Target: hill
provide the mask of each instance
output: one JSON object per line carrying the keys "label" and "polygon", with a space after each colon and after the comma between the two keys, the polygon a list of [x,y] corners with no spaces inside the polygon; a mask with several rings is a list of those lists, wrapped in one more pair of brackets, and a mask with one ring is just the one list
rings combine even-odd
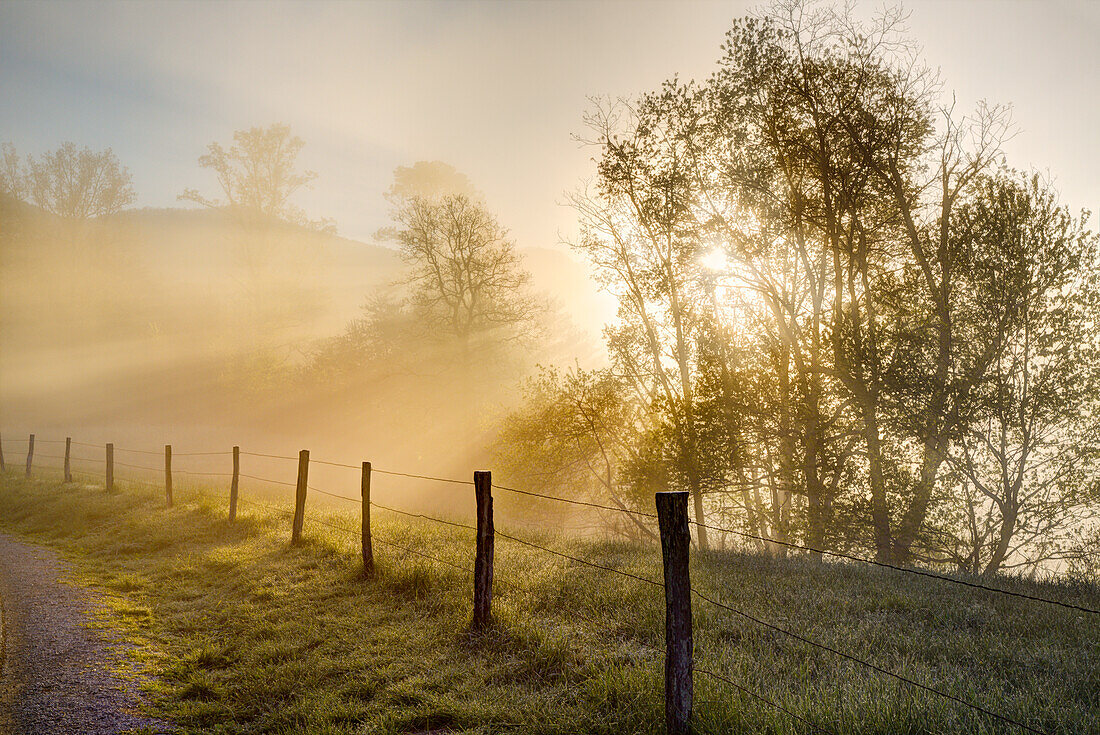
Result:
{"label": "hill", "polygon": [[[87,404],[90,393],[124,399],[136,384],[144,387],[154,404],[163,392],[182,384],[203,386],[200,374],[222,371],[233,356],[276,350],[291,356],[305,350],[312,340],[338,332],[357,312],[365,296],[399,278],[403,267],[395,251],[275,221],[241,223],[223,211],[170,209],[129,211],[91,221],[77,222],[56,218],[35,207],[8,199],[0,202],[0,398],[8,425],[29,412],[42,416],[45,402],[60,399]],[[91,405],[83,414],[97,413]]]}

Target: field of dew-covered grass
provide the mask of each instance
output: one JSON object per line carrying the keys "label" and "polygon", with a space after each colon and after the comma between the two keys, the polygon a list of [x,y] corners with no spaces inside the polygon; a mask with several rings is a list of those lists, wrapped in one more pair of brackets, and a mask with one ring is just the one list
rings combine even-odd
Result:
{"label": "field of dew-covered grass", "polygon": [[[101,622],[132,645],[132,673],[143,675],[149,711],[192,733],[421,733],[426,732],[663,733],[663,592],[654,585],[496,538],[495,629],[483,635],[469,632],[474,532],[376,510],[372,513],[378,571],[374,579],[364,579],[360,557],[358,509],[308,509],[303,544],[290,546],[288,508],[242,503],[236,524],[227,523],[224,495],[178,486],[176,507],[165,508],[161,489],[125,482],[112,494],[93,482],[64,484],[55,479],[25,480],[9,471],[0,487],[0,530],[61,550],[76,565],[82,581],[106,594],[108,609]],[[1058,607],[870,567],[713,552],[692,558],[693,587],[745,613],[1048,733],[1100,733],[1100,617]],[[696,667],[732,680],[736,687],[696,672],[693,726],[697,733],[1005,733],[1023,730],[697,599],[693,604]],[[497,528],[574,557],[660,581],[660,549],[618,542]],[[1100,590],[1090,586],[1000,579],[1003,588],[1100,608]]]}

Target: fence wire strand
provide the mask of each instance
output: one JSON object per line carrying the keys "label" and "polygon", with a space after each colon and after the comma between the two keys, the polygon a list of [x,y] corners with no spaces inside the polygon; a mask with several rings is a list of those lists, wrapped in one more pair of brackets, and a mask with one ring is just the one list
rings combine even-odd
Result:
{"label": "fence wire strand", "polygon": [[766,704],[786,714],[795,720],[804,724],[816,731],[828,735],[833,735],[833,732],[795,713],[789,709],[743,686],[720,674],[704,669],[693,667],[694,672],[709,676],[730,686],[754,699]]}
{"label": "fence wire strand", "polygon": [[[787,541],[773,539],[734,529],[689,520],[689,524],[706,529],[733,534],[740,537],[778,545],[798,550],[821,554],[948,583],[1048,604],[1091,614],[1100,615],[1099,609],[1030,594],[1008,590],[971,581],[951,577],[926,570],[892,564],[848,553],[827,550]],[[527,496],[580,506],[590,507],[650,519],[657,519],[656,514],[602,504],[565,498],[494,484],[493,488]]]}
{"label": "fence wire strand", "polygon": [[[1056,606],[1093,615],[1100,615],[1100,609],[1031,594],[1009,590],[913,567],[905,567],[849,553],[818,548],[803,544],[770,538],[736,529],[689,520],[691,525],[752,540],[868,565],[966,587]],[[556,502],[614,512],[655,520],[656,514],[632,509],[550,495],[493,483],[493,488],[507,492]],[[473,485],[471,481],[386,470],[372,467],[372,471],[380,474],[454,484]],[[241,450],[240,455],[295,461],[297,457]],[[361,466],[319,459],[310,459],[311,463],[349,469],[360,470]],[[231,451],[219,452],[174,452],[174,457],[230,455]],[[173,470],[180,473],[201,476],[232,476],[228,473]],[[295,483],[273,480],[242,474],[241,477],[293,487]],[[315,488],[310,488],[323,494],[353,502],[362,501]],[[159,455],[159,452],[115,447],[116,451]],[[160,469],[116,462],[120,466],[155,471]],[[66,440],[35,438],[40,443],[62,443]],[[97,448],[103,446],[72,440],[72,444]],[[74,457],[74,460],[102,463],[106,460]],[[30,439],[16,439],[8,441],[26,441]],[[56,458],[50,455],[38,455]]]}
{"label": "fence wire strand", "polygon": [[[1042,731],[982,706],[905,676],[745,612],[693,588],[689,592],[702,601],[796,640],[865,667],[878,673],[1024,730],[1042,735]],[[949,577],[925,570],[904,567],[852,554],[821,549],[797,543],[772,539],[742,531],[689,520],[692,525],[745,538],[875,566],[986,591],[1053,605],[1086,613],[1100,614],[1100,610],[1079,605]],[[664,589],[662,582],[563,552],[496,530],[494,534],[509,541],[587,566]],[[603,504],[560,497],[494,484],[493,489],[563,503],[621,513],[656,520],[656,514]],[[722,682],[820,732],[829,731],[782,706],[710,670],[695,668],[698,672]],[[372,507],[409,517],[473,531],[478,530],[474,526],[396,508],[371,501]],[[472,573],[473,569],[387,540],[372,537],[373,542]],[[474,485],[472,481],[372,468],[372,473],[462,485]],[[239,503],[293,518],[294,514],[289,511],[239,497]],[[361,531],[310,517],[304,520],[359,537]],[[294,483],[239,473],[239,477],[281,486],[296,487]],[[307,486],[320,494],[362,505],[361,499]],[[175,469],[174,472],[186,475],[232,477],[232,473],[195,471]],[[299,458],[289,456],[242,451],[240,455],[293,461]],[[173,456],[219,456],[233,454],[228,451],[215,452],[179,452]],[[315,464],[359,470],[360,466],[315,459]],[[158,472],[165,468],[115,462],[120,467]],[[114,447],[116,451],[160,456],[158,451]],[[106,459],[69,456],[70,462],[90,462],[105,464]],[[71,440],[71,445],[98,448],[106,446]],[[54,444],[66,442],[58,439],[36,439],[35,443]],[[63,455],[37,454],[42,458],[64,460]],[[521,585],[505,583],[524,592],[535,594]],[[8,439],[8,442],[29,442],[29,437],[25,439]],[[77,474],[93,474],[78,469]]]}
{"label": "fence wire strand", "polygon": [[949,700],[978,712],[1039,735],[1045,735],[1042,731],[974,703],[884,668],[825,644],[817,642],[800,634],[778,625],[771,623],[731,606],[727,605],[692,588],[691,593],[700,599],[722,609],[737,615],[769,629],[828,652],[915,687]]}

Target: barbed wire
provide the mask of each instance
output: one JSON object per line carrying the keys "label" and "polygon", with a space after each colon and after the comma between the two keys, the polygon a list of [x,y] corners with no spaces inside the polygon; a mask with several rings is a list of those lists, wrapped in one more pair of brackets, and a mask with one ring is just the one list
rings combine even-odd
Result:
{"label": "barbed wire", "polygon": [[462,480],[450,478],[444,478],[426,475],[407,473],[374,468],[372,467],[372,472],[376,472],[381,474],[393,476],[398,476],[415,479],[419,479],[439,482],[472,486],[474,484],[472,480]]}
{"label": "barbed wire", "polygon": [[239,473],[239,477],[279,485],[292,487],[296,487],[296,483],[294,483],[261,477],[243,473]]}
{"label": "barbed wire", "polygon": [[905,567],[846,553],[816,548],[791,542],[770,539],[742,531],[689,521],[691,525],[699,526],[709,529],[734,534],[743,537],[797,549],[844,559],[949,583],[1048,604],[1087,613],[1100,615],[1100,610],[1072,603],[991,586],[967,580],[960,579],[913,567]]}
{"label": "barbed wire", "polygon": [[299,457],[292,457],[280,455],[261,453],[242,450],[239,453],[243,456],[247,456],[294,461],[298,461]]}

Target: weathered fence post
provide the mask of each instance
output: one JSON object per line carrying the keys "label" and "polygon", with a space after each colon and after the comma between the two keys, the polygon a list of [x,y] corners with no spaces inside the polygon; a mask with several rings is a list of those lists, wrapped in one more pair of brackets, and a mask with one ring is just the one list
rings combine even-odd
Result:
{"label": "weathered fence post", "polygon": [[26,476],[29,480],[30,476],[31,478],[34,447],[35,436],[32,432],[29,436],[28,445],[28,452],[26,462]]}
{"label": "weathered fence post", "polygon": [[693,662],[691,592],[689,569],[690,534],[687,514],[688,492],[657,492],[655,496],[661,538],[666,605],[665,711],[667,732],[671,735],[686,735],[692,709],[693,687]]}
{"label": "weathered fence post", "polygon": [[165,474],[165,483],[166,507],[172,507],[174,502],[173,493],[172,470],[172,448],[170,444],[166,444],[164,448]]}
{"label": "weathered fence post", "polygon": [[0,472],[5,472],[6,470],[2,446],[2,439],[0,439]]}
{"label": "weathered fence post", "polygon": [[109,492],[113,491],[114,487],[114,447],[113,443],[106,443],[106,491]]}
{"label": "weathered fence post", "polygon": [[72,483],[71,464],[71,437],[66,437],[65,443],[64,466],[64,483]]}
{"label": "weathered fence post", "polygon": [[368,578],[373,578],[375,571],[370,524],[370,503],[371,463],[364,461],[362,465],[361,492],[362,516],[362,525],[361,529],[362,539],[362,556],[364,568],[364,575]]}
{"label": "weathered fence post", "polygon": [[291,544],[297,544],[300,540],[304,518],[308,476],[309,450],[301,450],[299,456],[299,463],[296,490],[295,509],[293,519]]}
{"label": "weathered fence post", "polygon": [[240,450],[239,446],[234,446],[232,455],[233,459],[233,469],[230,492],[229,513],[229,523],[235,522],[239,485],[240,454]]}
{"label": "weathered fence post", "polygon": [[476,553],[474,571],[474,607],[472,625],[473,630],[486,630],[492,623],[491,609],[494,545],[493,503],[491,492],[491,473],[487,471],[475,471],[474,476],[475,493],[477,508],[477,526]]}

